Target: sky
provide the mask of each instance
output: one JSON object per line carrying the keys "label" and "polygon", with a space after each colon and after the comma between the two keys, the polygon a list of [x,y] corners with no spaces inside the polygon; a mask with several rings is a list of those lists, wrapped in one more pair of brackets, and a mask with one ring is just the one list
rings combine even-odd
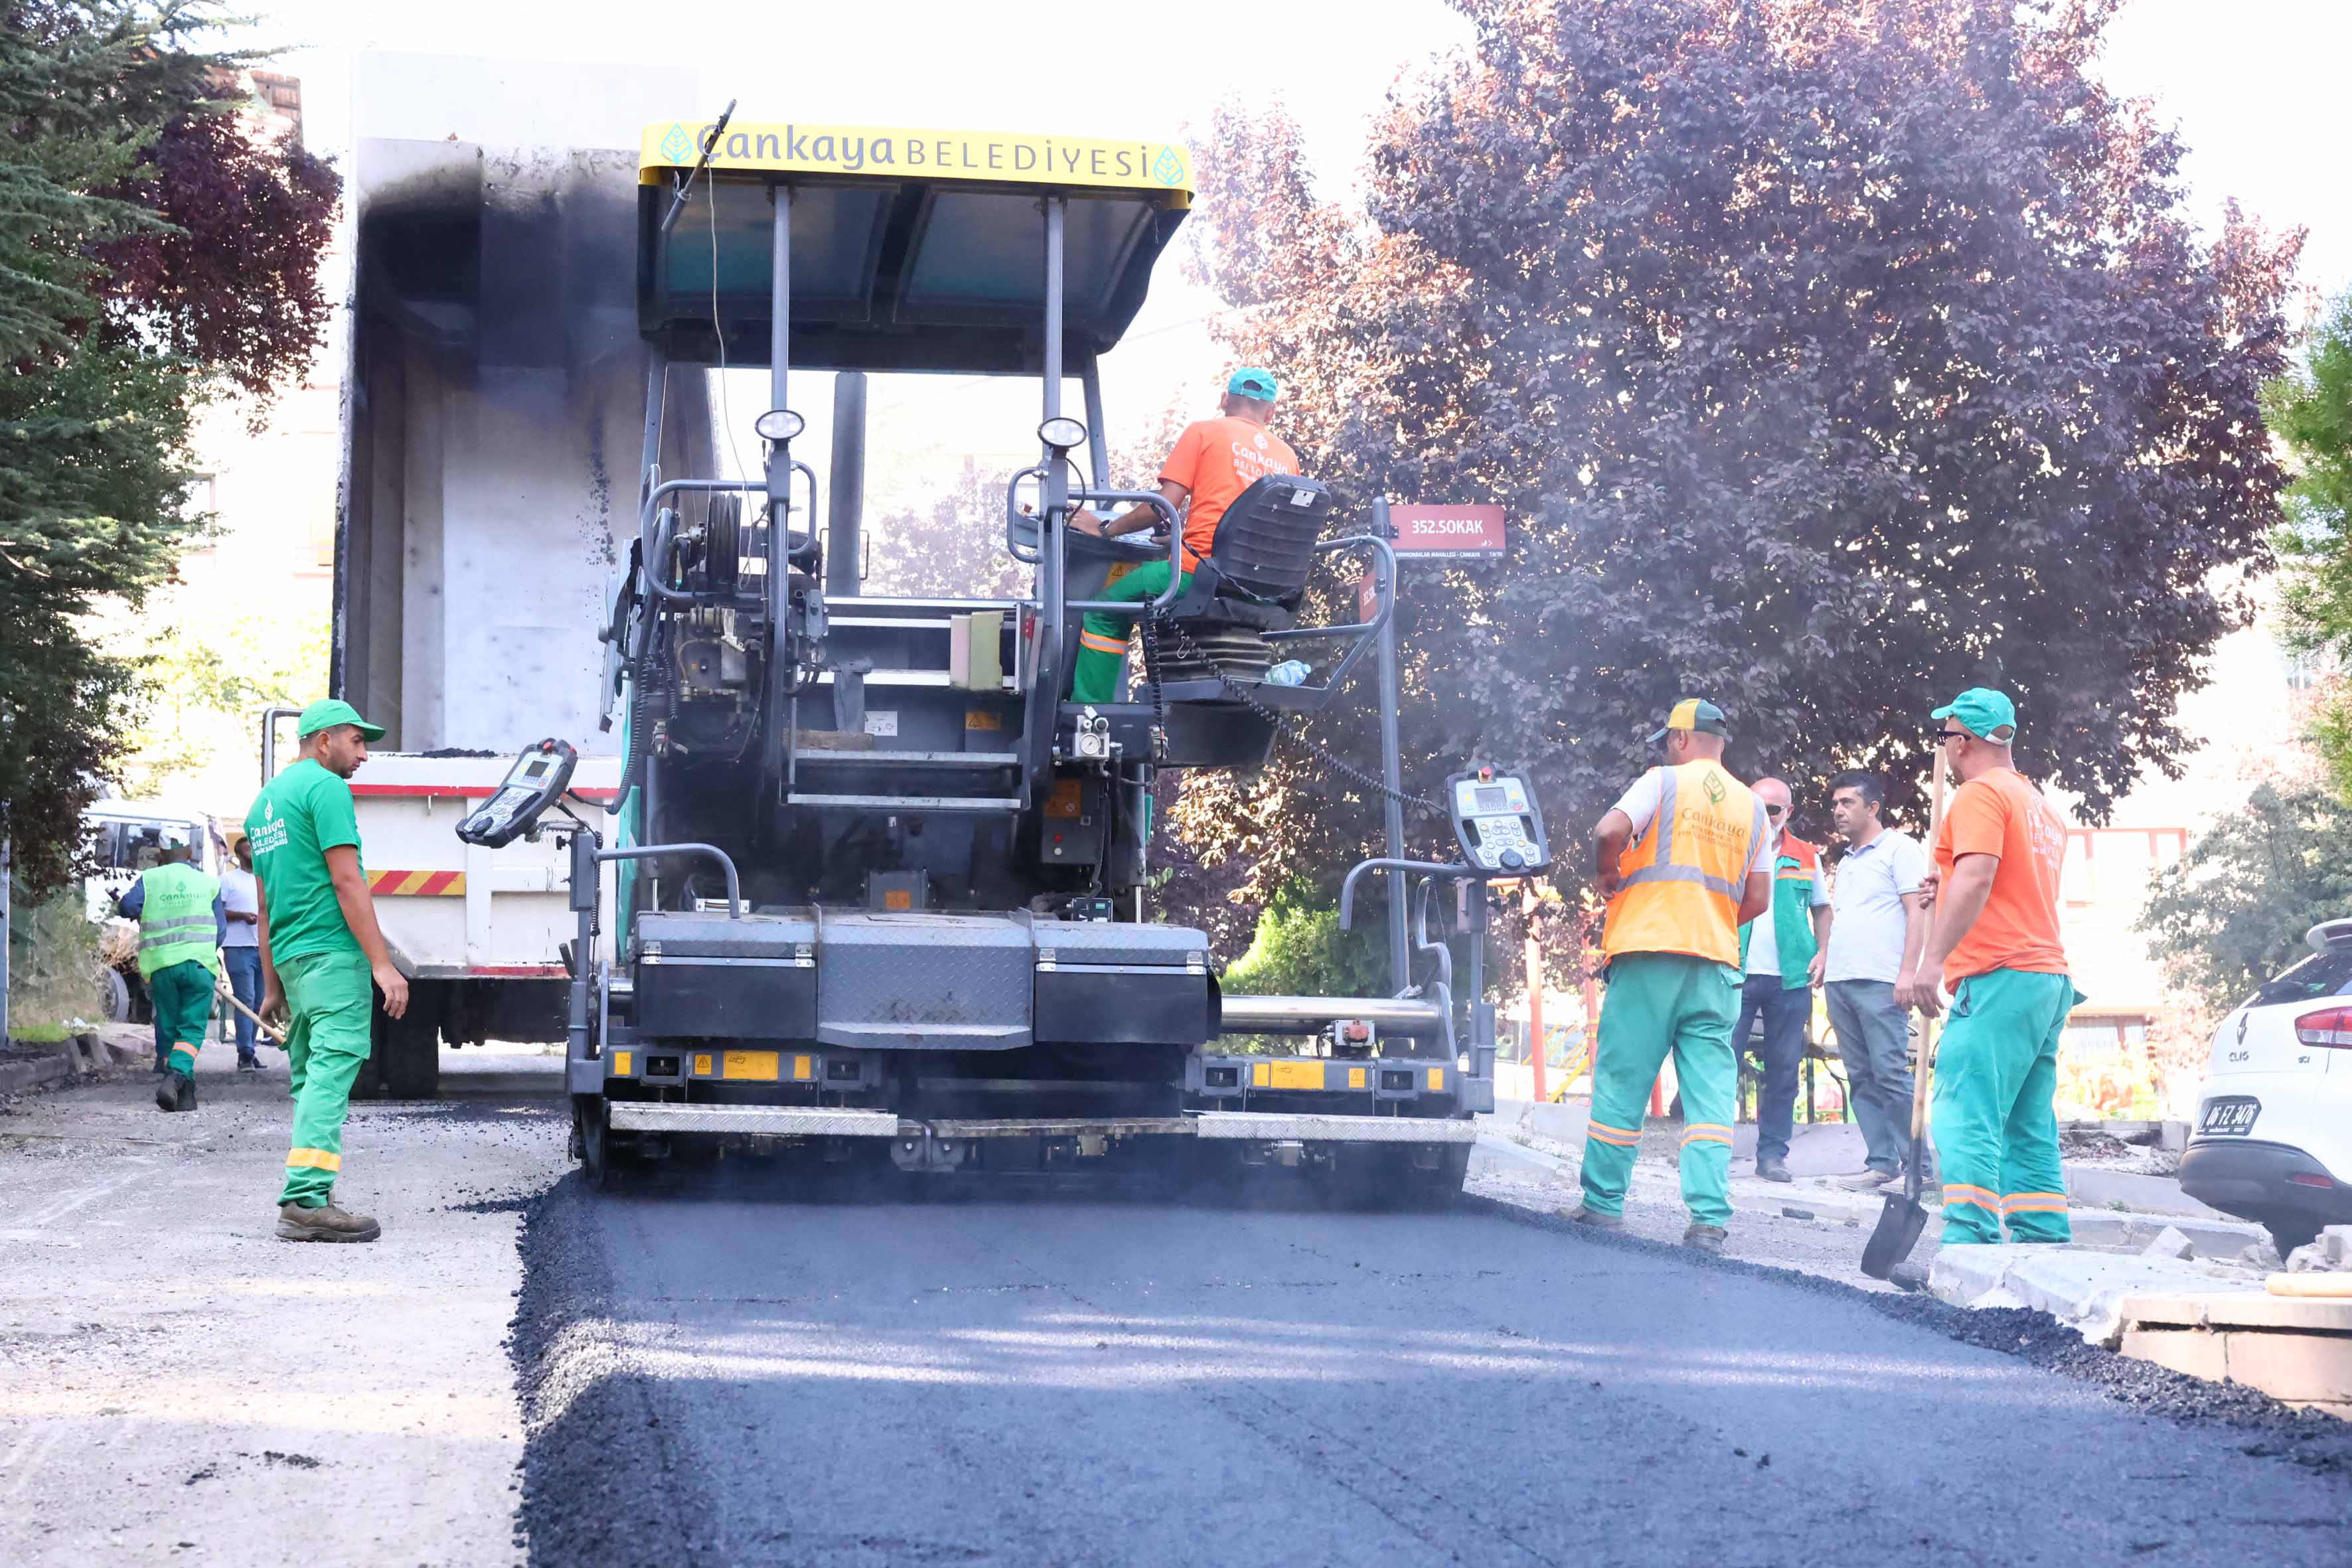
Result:
{"label": "sky", "polygon": [[[1357,177],[1369,127],[1397,79],[1471,42],[1468,26],[1440,0],[1294,0],[1249,7],[1245,27],[1158,8],[914,1],[835,7],[745,5],[742,0],[665,0],[659,6],[587,0],[406,0],[398,7],[262,3],[255,37],[287,50],[281,66],[303,78],[307,137],[322,153],[348,145],[350,58],[355,49],[473,53],[585,62],[626,62],[693,72],[700,89],[677,112],[712,114],[731,97],[744,121],[804,120],[1060,132],[1132,138],[1174,137],[1223,100],[1284,102],[1301,123],[1319,176],[1341,187]],[[2352,4],[2333,0],[2129,0],[2111,29],[2104,68],[2116,91],[2150,98],[2188,142],[2191,210],[2210,226],[2231,195],[2270,226],[2308,227],[2303,281],[2326,292],[2352,285],[2352,207],[2342,175],[2341,61],[2352,57]],[[1110,435],[1165,407],[1172,389],[1207,402],[1223,361],[1206,329],[1216,302],[1163,261],[1145,308],[1104,371]],[[1019,403],[984,388],[937,391],[926,424],[969,430],[949,443],[983,456],[1019,450],[1033,425]],[[594,119],[594,104],[562,108]]]}

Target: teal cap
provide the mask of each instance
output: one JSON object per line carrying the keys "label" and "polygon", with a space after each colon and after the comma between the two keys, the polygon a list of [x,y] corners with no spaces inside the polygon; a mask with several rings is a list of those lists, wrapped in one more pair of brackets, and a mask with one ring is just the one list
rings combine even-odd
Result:
{"label": "teal cap", "polygon": [[355,726],[365,740],[372,742],[381,739],[384,732],[383,728],[368,722],[347,702],[341,700],[329,699],[311,703],[301,711],[298,728],[298,737],[307,738],[320,731],[344,724]]}
{"label": "teal cap", "polygon": [[1246,367],[1234,372],[1227,384],[1227,393],[1269,403],[1276,401],[1279,395],[1279,384],[1272,372],[1262,368]]}
{"label": "teal cap", "polygon": [[2013,735],[2016,724],[2015,710],[2010,697],[1996,689],[1974,687],[1963,691],[1947,706],[1934,710],[1932,715],[1937,721],[1956,717],[1966,730],[1979,738],[2006,742]]}
{"label": "teal cap", "polygon": [[1684,699],[1672,709],[1664,725],[1649,738],[1651,744],[1664,741],[1669,732],[1675,730],[1700,731],[1728,738],[1730,734],[1726,716],[1718,707],[1704,700]]}

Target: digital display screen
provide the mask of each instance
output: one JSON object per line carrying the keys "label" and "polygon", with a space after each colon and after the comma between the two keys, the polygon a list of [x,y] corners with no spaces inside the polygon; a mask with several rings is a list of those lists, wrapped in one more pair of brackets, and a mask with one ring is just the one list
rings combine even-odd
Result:
{"label": "digital display screen", "polygon": [[541,758],[531,761],[523,768],[521,776],[528,781],[535,781],[546,774],[551,765],[548,759]]}
{"label": "digital display screen", "polygon": [[1500,785],[1479,785],[1475,788],[1475,810],[1480,813],[1505,813],[1510,810],[1508,789]]}

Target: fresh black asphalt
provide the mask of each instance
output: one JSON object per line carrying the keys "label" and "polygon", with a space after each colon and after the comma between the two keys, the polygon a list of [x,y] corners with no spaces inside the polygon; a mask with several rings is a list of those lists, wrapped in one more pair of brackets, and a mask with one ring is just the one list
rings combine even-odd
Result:
{"label": "fresh black asphalt", "polygon": [[847,1197],[690,1171],[611,1194],[568,1177],[529,1212],[515,1349],[530,1426],[520,1524],[535,1563],[1475,1564],[2352,1563],[2352,1428],[2090,1349],[2038,1313],[1965,1313],[1538,1221],[1474,1200],[1447,1214],[1357,1215],[1277,1201],[1244,1207],[986,1193],[929,1197],[901,1183]]}

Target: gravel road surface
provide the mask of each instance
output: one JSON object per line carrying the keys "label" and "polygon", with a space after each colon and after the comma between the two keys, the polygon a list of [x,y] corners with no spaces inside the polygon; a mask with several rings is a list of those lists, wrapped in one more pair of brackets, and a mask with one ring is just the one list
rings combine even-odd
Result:
{"label": "gravel road surface", "polygon": [[2340,1425],[2093,1351],[2034,1313],[1961,1313],[1618,1237],[1593,1237],[1489,1201],[1442,1215],[1351,1215],[1275,1203],[1229,1209],[1061,1197],[819,1196],[719,1167],[605,1194],[563,1181],[529,1215],[519,1349],[528,1426],[523,1514],[532,1561],[546,1563],[2332,1563],[2352,1559],[2352,1438]]}

